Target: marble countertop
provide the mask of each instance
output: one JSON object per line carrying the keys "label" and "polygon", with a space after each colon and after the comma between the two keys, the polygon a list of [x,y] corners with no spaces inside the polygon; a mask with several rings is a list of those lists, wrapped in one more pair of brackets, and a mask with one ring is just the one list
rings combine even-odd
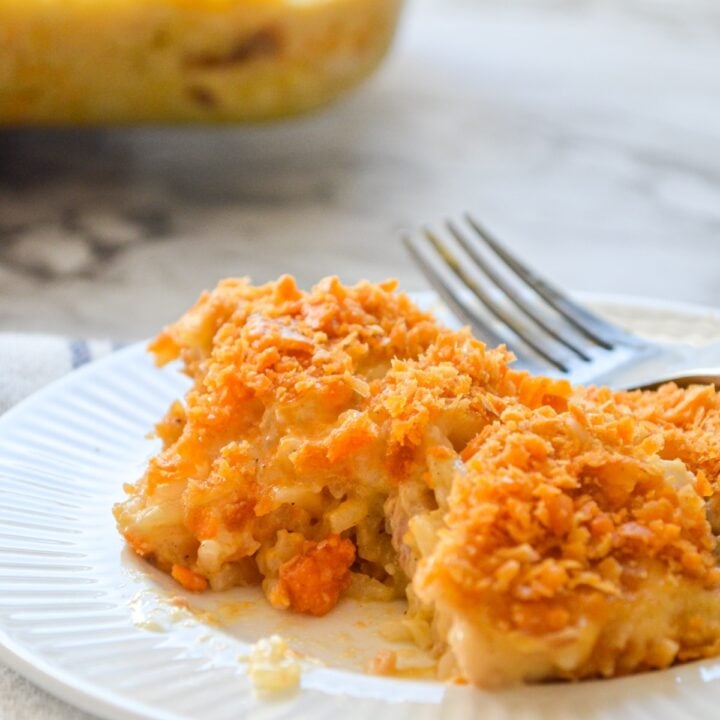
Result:
{"label": "marble countertop", "polygon": [[[0,329],[41,331],[121,339],[146,337],[189,305],[199,291],[228,274],[248,274],[259,282],[290,271],[306,286],[326,274],[338,274],[345,280],[398,276],[407,290],[426,287],[397,240],[399,230],[469,209],[542,270],[568,288],[720,305],[720,6],[713,0],[519,0],[510,6],[500,0],[411,0],[395,50],[381,72],[360,90],[323,113],[267,127],[0,132]],[[41,692],[8,670],[0,669],[0,718],[87,718]]]}
{"label": "marble countertop", "polygon": [[471,209],[530,260],[566,287],[720,304],[720,6],[710,0],[527,0],[507,6],[500,0],[444,0],[412,0],[394,54],[373,81],[324,113],[268,127],[246,128],[0,133],[0,329],[26,329],[129,339],[147,336],[186,307],[199,291],[227,274],[248,274],[259,282],[292,271],[306,285],[326,274],[338,273],[345,279],[399,277],[408,290],[425,286],[397,240],[397,230]]}

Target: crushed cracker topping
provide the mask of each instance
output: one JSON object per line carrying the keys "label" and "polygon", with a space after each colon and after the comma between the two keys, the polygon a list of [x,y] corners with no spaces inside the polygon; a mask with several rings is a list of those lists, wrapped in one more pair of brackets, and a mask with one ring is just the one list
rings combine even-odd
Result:
{"label": "crushed cracker topping", "polygon": [[[614,676],[720,652],[720,573],[715,560],[720,529],[720,397],[714,388],[665,386],[654,392],[614,392],[516,371],[506,348],[488,349],[466,330],[448,332],[396,290],[395,281],[344,287],[337,278],[326,278],[309,292],[300,291],[290,276],[255,288],[246,279],[226,279],[150,345],[160,365],[178,359],[194,383],[183,403],[174,402],[156,429],[165,446],[114,512],[129,544],[192,591],[260,583],[273,606],[317,616],[329,612],[351,585],[363,596],[390,598],[406,593],[410,608],[403,624],[418,646],[434,648],[442,675],[485,685],[560,677]],[[393,655],[385,655],[376,667],[391,668]]]}

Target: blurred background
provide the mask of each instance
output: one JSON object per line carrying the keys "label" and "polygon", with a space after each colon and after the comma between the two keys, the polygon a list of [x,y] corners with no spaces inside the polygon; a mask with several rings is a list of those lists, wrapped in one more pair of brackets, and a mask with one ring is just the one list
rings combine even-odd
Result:
{"label": "blurred background", "polygon": [[[0,329],[126,340],[148,337],[190,305],[200,291],[227,275],[249,275],[258,283],[292,272],[305,287],[329,273],[349,282],[397,276],[408,291],[428,288],[398,241],[399,231],[470,210],[527,261],[568,289],[720,306],[720,2],[714,0],[407,0],[395,45],[376,75],[326,109],[294,119],[260,126],[241,125],[47,130],[0,129]],[[90,717],[36,691],[27,682],[0,665],[0,717],[77,719]],[[16,373],[39,383],[36,353],[16,352]],[[0,102],[3,96],[3,18],[0,0]],[[250,49],[263,55],[273,44],[266,36]],[[7,389],[17,378],[5,367],[0,375]],[[63,355],[65,342],[46,348],[46,354]],[[207,94],[195,92],[197,102],[211,102]]]}
{"label": "blurred background", "polygon": [[348,281],[396,276],[409,291],[427,287],[397,240],[399,230],[470,209],[529,262],[569,289],[720,304],[720,4],[706,0],[408,0],[393,50],[375,76],[327,109],[295,119],[262,126],[0,131],[0,330],[32,330],[124,340],[148,336],[187,307],[199,292],[226,275],[249,275],[258,283],[290,271],[306,286],[329,273]]}

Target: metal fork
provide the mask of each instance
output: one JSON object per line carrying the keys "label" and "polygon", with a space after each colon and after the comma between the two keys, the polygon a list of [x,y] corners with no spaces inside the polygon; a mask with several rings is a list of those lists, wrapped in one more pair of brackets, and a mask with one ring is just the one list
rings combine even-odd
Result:
{"label": "metal fork", "polygon": [[[455,315],[470,326],[481,339],[492,345],[505,344],[517,357],[516,365],[535,372],[568,378],[574,382],[603,382],[619,387],[639,385],[663,373],[690,367],[698,355],[698,350],[683,346],[659,344],[642,339],[600,317],[543,278],[516,257],[477,221],[467,214],[461,221],[449,220],[437,228],[426,227],[418,233],[403,236],[407,249],[428,280]],[[720,356],[718,345],[706,360],[717,360]]]}

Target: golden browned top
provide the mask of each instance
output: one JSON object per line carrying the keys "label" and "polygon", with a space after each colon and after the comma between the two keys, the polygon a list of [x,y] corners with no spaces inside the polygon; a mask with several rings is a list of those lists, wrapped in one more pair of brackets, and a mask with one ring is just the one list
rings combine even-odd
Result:
{"label": "golden browned top", "polygon": [[257,428],[259,409],[275,408],[275,430],[303,438],[292,458],[297,472],[333,466],[335,474],[346,472],[340,462],[368,443],[381,443],[391,475],[421,445],[427,425],[441,421],[460,448],[498,411],[496,395],[515,394],[525,376],[508,372],[509,355],[502,349],[489,351],[466,331],[456,333],[442,330],[429,315],[421,311],[403,294],[395,292],[394,280],[376,286],[366,282],[345,288],[336,277],[324,280],[308,293],[300,291],[291,277],[285,276],[276,282],[253,288],[246,280],[225,280],[211,293],[205,293],[186,315],[163,332],[150,346],[161,364],[180,356],[196,386],[187,394],[187,427],[180,445],[189,437],[219,433],[247,439]]}
{"label": "golden browned top", "polygon": [[204,293],[193,308],[179,321],[165,330],[150,346],[161,364],[181,355],[191,376],[201,379],[207,392],[223,387],[241,390],[242,394],[271,395],[278,400],[288,400],[316,387],[347,387],[354,393],[359,387],[350,387],[352,374],[377,373],[395,357],[416,357],[438,334],[438,328],[431,316],[420,311],[404,294],[394,292],[397,282],[389,281],[376,285],[365,282],[345,288],[336,277],[326,278],[309,292],[299,291],[293,278],[286,275],[277,281],[256,287],[244,279],[223,280],[212,293]]}
{"label": "golden browned top", "polygon": [[698,385],[683,389],[670,382],[654,392],[632,392],[616,393],[615,398],[620,405],[637,418],[652,422],[661,428],[664,438],[664,445],[660,452],[663,456],[682,459],[693,470],[701,469],[710,477],[715,478],[720,475],[720,395],[712,385]]}
{"label": "golden browned top", "polygon": [[468,605],[482,601],[502,626],[539,634],[558,631],[578,621],[578,613],[592,614],[591,594],[608,601],[632,593],[652,565],[661,565],[669,576],[689,576],[707,588],[720,586],[720,578],[713,552],[717,543],[705,515],[705,500],[713,490],[703,470],[693,474],[680,461],[663,459],[664,436],[655,425],[629,416],[607,390],[594,391],[592,400],[580,393],[570,399],[566,411],[544,405],[535,409],[511,403],[497,422],[487,427],[469,447],[466,471],[456,477],[446,521],[448,527],[430,563],[425,567],[422,584],[442,583],[457,603]]}

